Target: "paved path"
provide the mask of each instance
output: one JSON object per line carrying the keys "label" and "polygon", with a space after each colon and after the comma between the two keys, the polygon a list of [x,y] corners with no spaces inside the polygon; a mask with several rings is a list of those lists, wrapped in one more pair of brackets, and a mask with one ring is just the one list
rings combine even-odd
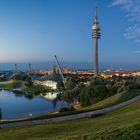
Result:
{"label": "paved path", "polygon": [[46,124],[52,123],[65,121],[78,119],[88,117],[94,116],[95,114],[95,116],[109,112],[120,108],[126,106],[139,100],[140,100],[140,95],[136,97],[127,101],[113,106],[98,110],[94,111],[87,112],[78,114],[71,115],[59,117],[45,119],[39,120],[28,121],[18,122],[13,123],[1,124],[0,125],[1,128],[18,127],[25,126],[37,125]]}

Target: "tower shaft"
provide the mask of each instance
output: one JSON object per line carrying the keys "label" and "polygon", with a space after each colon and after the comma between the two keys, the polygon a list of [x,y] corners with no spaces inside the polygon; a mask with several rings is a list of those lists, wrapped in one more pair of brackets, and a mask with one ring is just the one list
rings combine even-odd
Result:
{"label": "tower shaft", "polygon": [[95,42],[94,55],[94,77],[97,77],[98,73],[98,39],[96,37]]}

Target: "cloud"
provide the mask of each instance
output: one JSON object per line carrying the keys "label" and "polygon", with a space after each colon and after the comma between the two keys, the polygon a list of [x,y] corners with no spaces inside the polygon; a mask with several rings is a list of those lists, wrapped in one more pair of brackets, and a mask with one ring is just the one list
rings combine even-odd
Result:
{"label": "cloud", "polygon": [[136,25],[132,25],[127,28],[126,29],[124,35],[125,38],[128,39],[132,39],[136,41],[137,42],[139,42],[140,38],[139,39],[140,35],[140,25],[138,24],[134,24]]}
{"label": "cloud", "polygon": [[140,51],[135,51],[134,53],[140,54]]}
{"label": "cloud", "polygon": [[140,39],[137,39],[134,41],[140,44]]}
{"label": "cloud", "polygon": [[128,23],[130,24],[129,27],[128,26],[125,30],[124,36],[126,39],[130,39],[136,41],[134,42],[140,43],[140,0],[113,0],[112,4],[110,5],[112,6],[116,6],[121,7],[119,8],[125,12],[125,18],[126,18]]}
{"label": "cloud", "polygon": [[112,6],[122,6],[123,9],[129,11],[132,6],[133,5],[132,0],[113,0]]}

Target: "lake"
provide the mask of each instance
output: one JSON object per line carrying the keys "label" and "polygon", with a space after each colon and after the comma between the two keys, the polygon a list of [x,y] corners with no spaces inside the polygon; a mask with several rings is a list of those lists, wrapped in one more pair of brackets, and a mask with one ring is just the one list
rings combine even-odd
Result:
{"label": "lake", "polygon": [[2,119],[6,120],[7,119],[14,119],[28,117],[30,113],[31,114],[34,116],[41,115],[58,111],[61,107],[67,107],[68,105],[67,103],[62,101],[56,100],[51,101],[39,96],[38,96],[31,98],[26,97],[25,94],[21,93],[15,93],[11,91],[5,90],[0,90],[0,107],[2,111]]}

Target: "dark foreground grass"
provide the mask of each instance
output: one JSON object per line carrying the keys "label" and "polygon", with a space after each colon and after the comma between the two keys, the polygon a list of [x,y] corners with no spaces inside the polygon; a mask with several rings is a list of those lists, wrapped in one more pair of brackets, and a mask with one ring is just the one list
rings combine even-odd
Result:
{"label": "dark foreground grass", "polygon": [[100,116],[96,118],[88,118],[70,121],[66,121],[64,122],[51,124],[34,126],[18,128],[14,128],[2,129],[0,131],[0,140],[139,140],[140,138],[140,101],[137,101],[137,102],[112,112],[105,114],[107,115]]}

